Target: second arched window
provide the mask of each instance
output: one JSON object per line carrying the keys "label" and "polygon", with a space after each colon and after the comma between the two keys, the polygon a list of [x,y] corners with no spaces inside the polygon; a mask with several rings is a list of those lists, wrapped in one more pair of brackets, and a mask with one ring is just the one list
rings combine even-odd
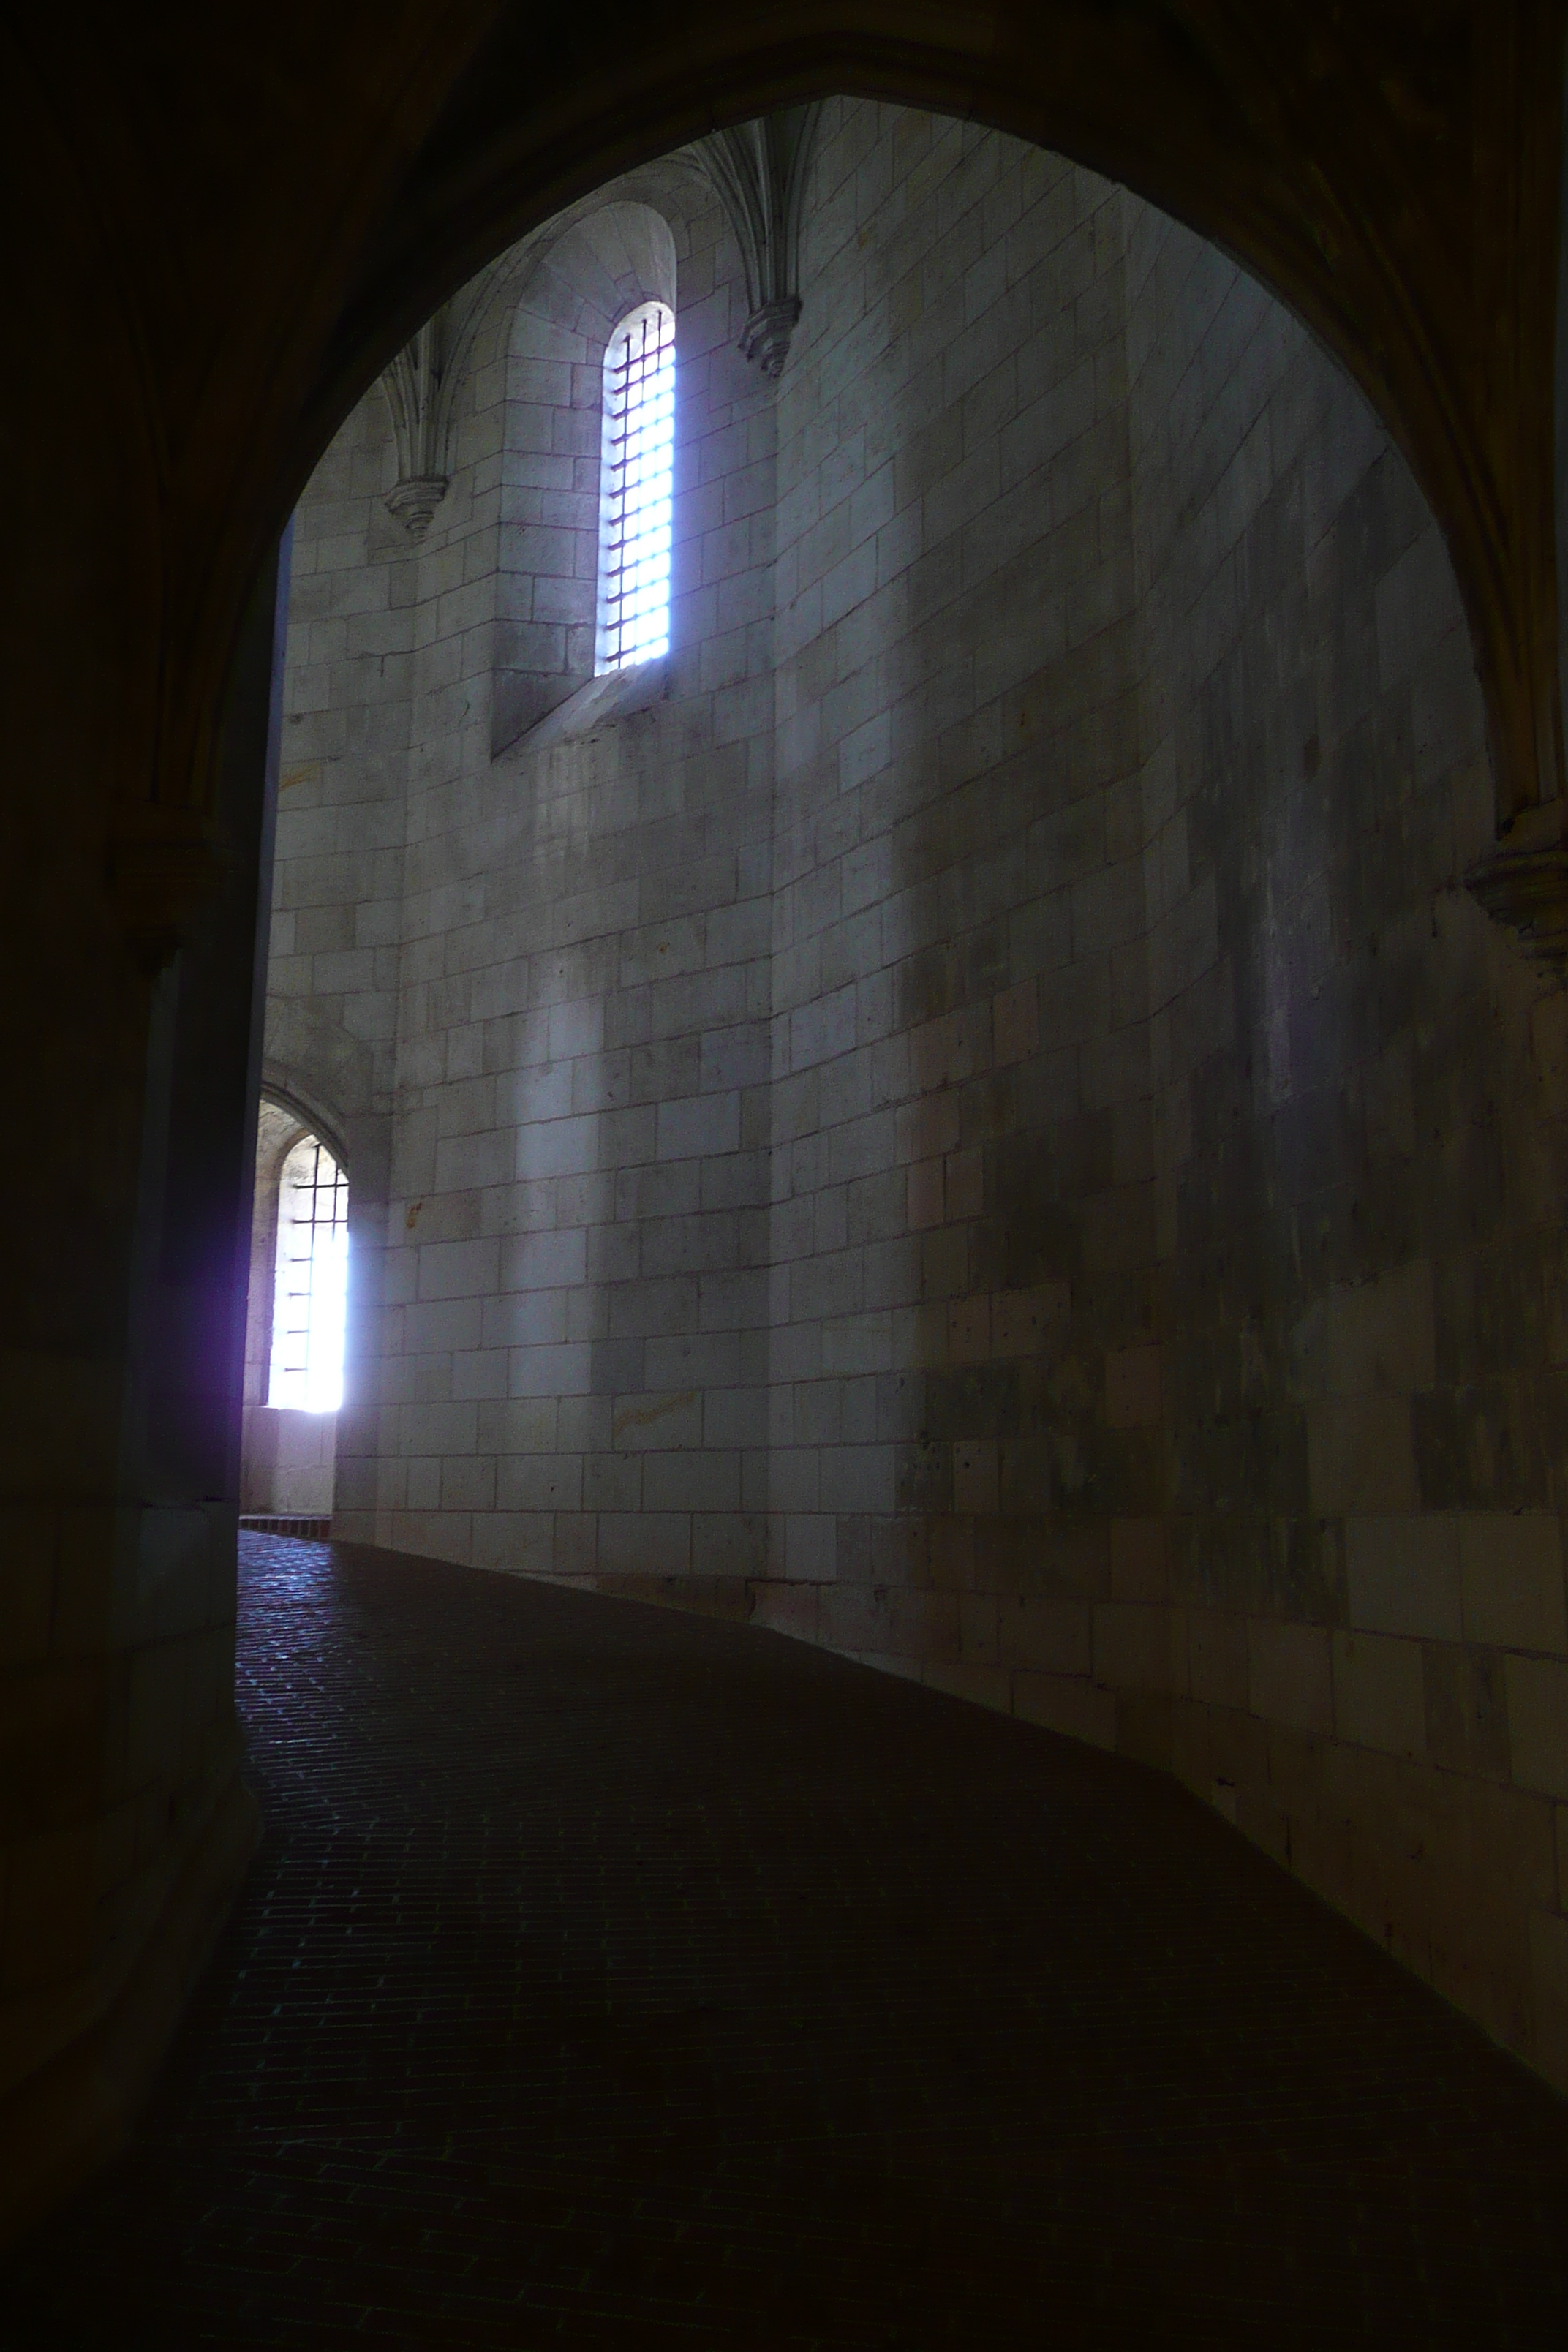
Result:
{"label": "second arched window", "polygon": [[348,1185],[342,1170],[314,1135],[305,1134],[291,1149],[282,1167],[279,1192],[268,1405],[316,1412],[335,1412],[342,1403],[348,1264]]}

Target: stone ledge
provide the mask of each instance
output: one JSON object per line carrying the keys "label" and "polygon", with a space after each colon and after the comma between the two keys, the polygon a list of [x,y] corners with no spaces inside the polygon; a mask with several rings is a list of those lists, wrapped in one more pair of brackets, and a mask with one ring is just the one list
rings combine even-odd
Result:
{"label": "stone ledge", "polygon": [[511,748],[520,752],[532,752],[586,737],[600,729],[647,709],[666,698],[668,688],[668,657],[661,656],[591,678],[525,731]]}
{"label": "stone ledge", "polygon": [[0,2099],[0,2250],[14,2242],[74,2191],[124,2144],[232,1907],[258,1840],[260,1817],[255,1800],[238,1779],[237,1766],[212,1808],[200,1840],[186,1859],[148,1936],[119,1982],[106,1989],[95,2021]]}

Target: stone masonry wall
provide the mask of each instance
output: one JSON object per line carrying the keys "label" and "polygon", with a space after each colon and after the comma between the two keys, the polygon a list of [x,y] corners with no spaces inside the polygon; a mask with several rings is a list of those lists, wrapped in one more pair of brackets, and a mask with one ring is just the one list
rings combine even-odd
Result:
{"label": "stone masonry wall", "polygon": [[1524,964],[1461,886],[1493,838],[1481,704],[1449,562],[1405,464],[1332,365],[1276,305],[1192,236],[1130,206],[1129,338],[1144,706],[1144,783],[1162,1379],[1168,1470],[1166,1559],[1097,1652],[1096,1667],[1119,1691],[1118,1739],[1180,1775],[1490,2029],[1568,2082],[1568,1924],[1562,1918],[1568,1744],[1568,1633],[1563,1589],[1563,993]]}
{"label": "stone masonry wall", "polygon": [[[515,730],[567,690],[590,615],[596,467],[593,250],[613,286],[632,230],[568,239],[477,348],[457,477],[423,551],[388,560],[384,590],[353,587],[353,531],[382,543],[367,402],[301,512],[329,571],[333,467],[358,467],[335,625],[359,595],[408,601],[382,653],[326,678],[318,726],[389,687],[384,800],[342,767],[286,806],[279,907],[292,916],[291,1035],[336,1005],[300,1077],[329,1090],[328,1046],[388,1126],[384,1253],[360,1295],[361,1397],[345,1533],[763,1621],[1167,1768],[1512,2044],[1568,2082],[1568,1640],[1563,1574],[1564,998],[1493,932],[1460,885],[1492,831],[1479,698],[1447,561],[1407,470],[1356,392],[1270,298],[1199,241],[1088,173],[972,127],[847,100],[826,109],[806,203],[803,321],[776,394],[735,355],[745,298],[723,216],[680,158],[605,194],[658,208],[673,238],[680,376],[678,586],[666,692],[633,716],[543,749]],[[363,943],[339,851],[374,801],[379,828]]]}
{"label": "stone masonry wall", "polygon": [[[395,983],[376,1003],[396,1034],[390,1210],[374,1297],[355,1266],[355,1325],[376,1361],[364,1381],[363,1484],[340,1497],[340,1526],[427,1553],[540,1572],[761,1572],[763,1522],[742,1506],[742,1448],[765,1433],[766,1084],[772,740],[773,393],[735,352],[746,309],[740,263],[710,187],[688,164],[637,175],[579,214],[478,338],[452,486],[415,562]],[[630,718],[537,750],[525,729],[592,668],[602,352],[619,309],[663,288],[673,268],[679,375],[673,645],[661,695]]]}
{"label": "stone masonry wall", "polygon": [[[335,1456],[335,1504],[349,1515],[374,1506],[379,1442],[380,1291],[395,1076],[396,1019],[415,653],[423,591],[421,555],[383,501],[394,468],[391,417],[378,391],[357,404],[324,456],[295,515],[264,1051],[264,1087],[320,1133],[347,1168],[353,1306],[348,1334],[345,1405],[329,1447],[319,1432],[292,1432],[293,1451]],[[252,1438],[262,1454],[279,1441],[256,1423]]]}
{"label": "stone masonry wall", "polygon": [[[1136,1379],[1152,1313],[1146,1254],[1147,1067],[1120,196],[1102,182],[1019,144],[902,110],[836,109],[819,150],[807,244],[812,305],[781,415],[778,846],[775,852],[773,1486],[791,1585],[762,1604],[774,1620],[990,1702],[1088,1729],[1106,1702],[1088,1683],[1090,1600],[1110,1595],[1110,1514],[1152,1505],[1157,1465]],[[1100,1410],[1108,1350],[1127,1389],[1126,1410]]]}

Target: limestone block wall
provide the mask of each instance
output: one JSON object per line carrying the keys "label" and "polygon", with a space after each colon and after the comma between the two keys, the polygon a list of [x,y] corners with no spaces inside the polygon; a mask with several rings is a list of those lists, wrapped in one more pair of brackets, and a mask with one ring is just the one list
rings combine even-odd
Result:
{"label": "limestone block wall", "polygon": [[1481,705],[1450,565],[1403,459],[1304,332],[1199,242],[1140,207],[1131,217],[1128,318],[1143,713],[1160,1365],[1168,1480],[1165,1553],[1137,1608],[1096,1626],[1096,1672],[1117,1687],[1120,1743],[1173,1768],[1333,1901],[1507,2040],[1568,2082],[1568,1926],[1562,1916],[1568,1675],[1561,1511],[1564,1501],[1563,995],[1487,922],[1461,884],[1493,836]]}
{"label": "limestone block wall", "polygon": [[[772,732],[773,392],[734,349],[746,314],[742,274],[711,190],[689,163],[638,175],[577,214],[512,280],[476,347],[453,485],[420,555],[410,668],[390,1209],[373,1374],[375,1424],[339,1524],[432,1553],[545,1572],[762,1570],[763,1527],[742,1505],[742,1449],[765,1433],[766,1097]],[[675,297],[679,384],[673,652],[645,709],[540,749],[527,730],[591,671],[603,348],[618,313],[649,293]]]}
{"label": "limestone block wall", "polygon": [[[401,956],[407,782],[426,559],[384,500],[396,472],[390,413],[378,390],[356,405],[323,457],[292,521],[292,563],[264,1053],[264,1084],[326,1140],[349,1174],[350,1286],[346,1402],[328,1439],[310,1416],[270,1417],[253,1402],[248,1434],[251,1509],[307,1509],[324,1487],[343,1511],[363,1512],[374,1492],[378,1434],[381,1276],[395,1082],[397,985]],[[465,484],[455,485],[454,511],[463,511]]]}
{"label": "limestone block wall", "polygon": [[[709,699],[672,700],[599,740],[510,762],[497,782],[520,803],[482,838],[509,837],[495,904],[476,888],[475,911],[499,948],[528,941],[531,950],[476,969],[445,1040],[476,1066],[460,1095],[443,1085],[411,1105],[398,1150],[394,1292],[387,1388],[403,1451],[383,1464],[381,1529],[410,1548],[540,1572],[685,1572],[744,1545],[739,1448],[764,1374],[758,1352],[765,1292],[765,1043],[766,791],[752,784],[749,746],[715,742]],[[747,1548],[738,1571],[762,1567]]]}
{"label": "limestone block wall", "polygon": [[[773,1486],[789,1583],[761,1604],[773,1620],[977,1697],[1087,1728],[1108,1702],[1088,1681],[1091,1598],[1109,1595],[1110,1516],[1158,1507],[1157,1434],[1137,1379],[1150,1329],[1150,1147],[1121,197],[1089,174],[1012,142],[893,108],[830,110],[807,213],[811,306],[781,405],[777,816],[775,846]],[[1101,1409],[1108,1352],[1127,1380],[1126,1410]]]}
{"label": "limestone block wall", "polygon": [[[1568,2081],[1568,1930],[1563,1907],[1568,1663],[1561,1530],[1564,997],[1490,929],[1459,883],[1492,828],[1480,704],[1448,563],[1408,471],[1360,397],[1277,303],[1192,236],[1089,173],[973,128],[846,100],[826,109],[805,207],[803,321],[776,393],[736,356],[745,303],[733,239],[688,159],[623,182],[543,239],[475,343],[453,485],[420,552],[387,560],[385,602],[409,601],[387,727],[372,924],[395,905],[395,954],[315,943],[287,972],[298,1034],[334,988],[331,1045],[386,1125],[382,1255],[356,1298],[363,1358],[342,1528],[409,1548],[752,1617],[1168,1768],[1516,2047]],[[679,374],[678,584],[668,668],[634,715],[553,742],[527,731],[580,677],[591,609],[597,357],[618,300],[674,270]],[[342,896],[362,801],[347,768],[324,770],[320,810],[301,793],[291,914]],[[342,436],[372,563],[388,452],[365,416]],[[346,667],[324,685],[323,729],[360,689]],[[310,541],[333,563],[330,468]]]}
{"label": "limestone block wall", "polygon": [[323,457],[295,516],[266,1029],[268,1074],[310,1102],[317,1097],[343,1123],[391,1100],[412,677],[420,591],[420,555],[383,500],[393,469],[391,419],[379,392],[358,404]]}

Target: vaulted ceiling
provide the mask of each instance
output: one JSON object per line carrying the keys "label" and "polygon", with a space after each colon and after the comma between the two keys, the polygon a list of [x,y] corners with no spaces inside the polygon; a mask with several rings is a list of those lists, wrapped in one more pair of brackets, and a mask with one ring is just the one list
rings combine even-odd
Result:
{"label": "vaulted ceiling", "polygon": [[899,99],[997,125],[1120,179],[1226,248],[1305,319],[1358,380],[1406,453],[1448,537],[1489,705],[1500,820],[1557,793],[1559,764],[1552,415],[1564,15],[1554,0],[605,0],[582,10],[491,0],[238,0],[224,7],[61,0],[10,11],[0,46],[14,327],[30,359],[5,386],[24,475],[11,545],[37,543],[17,653],[44,666],[64,632],[113,702],[116,751],[104,770],[119,835],[167,865],[171,891],[198,867],[223,686],[247,594],[310,468],[351,403],[436,303],[506,242],[631,163],[784,101],[836,91]]}

